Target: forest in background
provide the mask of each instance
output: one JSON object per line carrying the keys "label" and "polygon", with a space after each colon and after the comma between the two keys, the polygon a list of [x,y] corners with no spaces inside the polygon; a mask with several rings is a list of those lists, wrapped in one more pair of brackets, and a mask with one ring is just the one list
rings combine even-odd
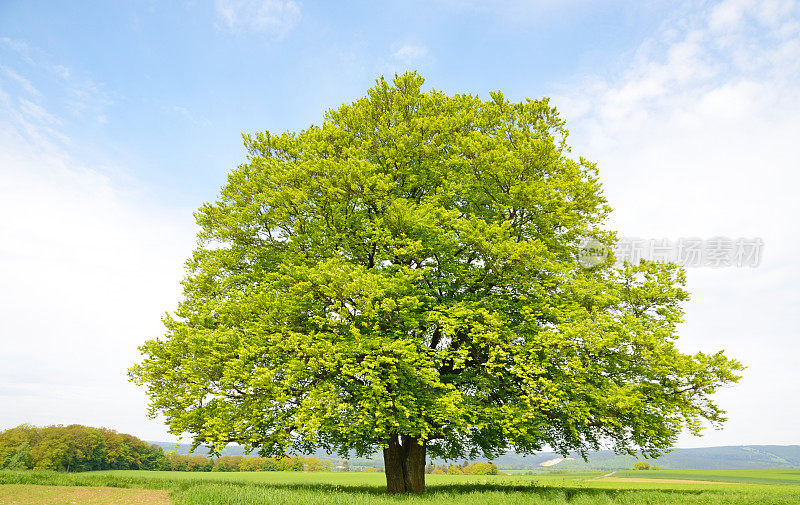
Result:
{"label": "forest in background", "polygon": [[[146,442],[132,435],[119,433],[111,429],[89,427],[75,424],[66,426],[58,425],[39,427],[25,424],[0,432],[0,468],[23,470],[32,469],[77,472],[100,470],[150,470],[200,472],[281,471],[346,471],[383,472],[381,461],[373,465],[352,467],[348,459],[322,458],[313,455],[307,456],[262,457],[238,455],[222,455],[216,458],[206,454],[182,454],[177,450],[165,451],[162,445]],[[498,467],[492,463],[481,462],[471,463],[465,461],[461,464],[443,465],[428,464],[426,473],[459,475],[464,474],[481,475],[498,474]]]}
{"label": "forest in background", "polygon": [[154,444],[150,444],[134,436],[120,433],[110,429],[89,427],[75,424],[66,426],[57,425],[40,427],[25,424],[0,432],[0,468],[19,469],[41,469],[72,472],[96,470],[163,470],[169,468],[170,463],[162,448]]}

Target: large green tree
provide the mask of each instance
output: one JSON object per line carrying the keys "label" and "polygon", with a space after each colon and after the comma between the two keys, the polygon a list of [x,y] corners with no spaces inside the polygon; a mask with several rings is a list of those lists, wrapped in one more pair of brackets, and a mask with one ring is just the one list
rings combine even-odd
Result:
{"label": "large green tree", "polygon": [[231,173],[218,201],[202,206],[195,215],[200,228],[198,245],[187,265],[183,300],[175,313],[165,317],[166,335],[143,344],[143,361],[130,369],[131,379],[148,388],[151,415],[163,414],[171,430],[217,449],[236,442],[265,455],[316,449],[367,454],[382,449],[390,492],[423,491],[425,457],[491,457],[509,449],[525,454],[548,446],[563,453],[611,446],[624,453],[639,449],[651,456],[672,445],[683,428],[697,434],[705,422],[722,423],[725,415],[708,396],[723,384],[735,382],[741,365],[720,353],[687,355],[676,349],[676,329],[682,318],[684,272],[674,265],[648,262],[615,268],[612,256],[589,269],[579,257],[581,242],[611,246],[616,236],[603,225],[610,211],[592,162],[570,156],[563,119],[546,99],[512,103],[497,91],[486,102],[475,95],[422,91],[423,78],[410,72],[388,82],[381,78],[365,97],[326,113],[323,124],[295,133],[245,135],[248,160]]}

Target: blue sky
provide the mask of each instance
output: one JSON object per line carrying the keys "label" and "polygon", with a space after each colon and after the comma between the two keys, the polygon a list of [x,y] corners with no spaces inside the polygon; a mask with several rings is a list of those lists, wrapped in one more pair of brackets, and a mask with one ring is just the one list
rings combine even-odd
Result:
{"label": "blue sky", "polygon": [[765,241],[763,259],[757,268],[689,269],[690,301],[680,346],[687,351],[724,349],[750,366],[741,385],[718,394],[731,419],[725,429],[700,438],[682,437],[680,446],[800,442],[796,429],[800,376],[794,361],[800,350],[800,280],[797,188],[800,156],[800,4],[788,0],[700,2],[495,1],[314,2],[298,0],[233,0],[169,2],[49,2],[4,0],[0,2],[0,216],[0,392],[0,405],[15,404],[15,409],[0,409],[0,429],[24,422],[106,425],[150,439],[171,440],[160,423],[144,418],[145,396],[125,379],[123,371],[137,358],[136,345],[160,332],[159,317],[179,300],[182,263],[194,244],[193,209],[215,197],[228,172],[243,160],[240,132],[297,130],[320,121],[325,110],[363,95],[379,75],[417,68],[436,89],[481,94],[500,89],[512,100],[550,96],[567,120],[575,154],[597,161],[606,192],[615,211],[611,224],[624,236],[644,238],[757,237]]}
{"label": "blue sky", "polygon": [[[626,2],[617,4],[545,2],[534,8],[512,2],[489,8],[444,2],[353,2],[342,8],[334,2],[304,3],[267,3],[275,23],[251,21],[260,14],[255,3],[242,2],[234,19],[224,17],[237,3],[216,2],[83,2],[77,3],[5,1],[0,9],[0,30],[4,37],[29,47],[28,55],[3,46],[3,61],[34,79],[48,111],[61,117],[75,142],[98,146],[118,164],[135,167],[135,178],[189,205],[213,197],[229,167],[242,156],[239,132],[300,129],[320,120],[324,110],[360,96],[377,76],[408,68],[421,70],[431,86],[453,92],[487,93],[498,88],[514,99],[542,96],[556,83],[571,80],[577,72],[603,72],[619,66],[647,33],[657,28],[663,16],[659,3]],[[56,66],[69,70],[69,79],[52,70]],[[83,85],[85,95],[76,98],[74,88]],[[24,61],[32,57],[38,65]]]}

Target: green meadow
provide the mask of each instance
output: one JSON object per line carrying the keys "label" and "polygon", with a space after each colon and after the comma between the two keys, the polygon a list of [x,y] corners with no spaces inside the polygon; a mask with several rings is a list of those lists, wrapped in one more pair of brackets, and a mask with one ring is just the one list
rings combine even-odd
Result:
{"label": "green meadow", "polygon": [[[25,471],[0,471],[0,503],[55,504],[59,501],[13,501],[28,489],[40,491],[40,486],[91,487],[165,490],[174,505],[231,505],[392,504],[424,505],[533,504],[607,505],[750,504],[800,504],[800,469],[747,470],[691,470],[623,471],[606,478],[603,472],[563,473],[505,476],[466,476],[428,475],[425,495],[386,495],[384,477],[381,473],[343,472],[262,472],[212,473],[133,471],[108,471],[65,474],[53,472]],[[141,497],[135,503],[149,503]],[[100,500],[86,503],[112,503]],[[107,489],[109,496],[115,490]]]}

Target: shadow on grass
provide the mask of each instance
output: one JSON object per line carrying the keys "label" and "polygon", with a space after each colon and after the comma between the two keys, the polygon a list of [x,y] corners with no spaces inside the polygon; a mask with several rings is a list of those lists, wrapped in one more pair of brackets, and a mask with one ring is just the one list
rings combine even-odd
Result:
{"label": "shadow on grass", "polygon": [[[197,486],[229,486],[254,489],[281,489],[291,491],[329,493],[334,492],[354,495],[388,496],[384,487],[372,485],[348,485],[324,483],[268,483],[246,482],[223,479],[168,479],[157,477],[129,477],[84,473],[70,474],[48,471],[16,471],[0,470],[0,484],[25,484],[48,485],[159,489],[185,491]],[[709,493],[713,494],[720,491],[708,489],[684,489],[664,488],[655,486],[644,488],[600,488],[592,487],[590,482],[547,484],[531,481],[526,484],[513,484],[506,482],[494,482],[451,484],[434,484],[428,486],[424,496],[432,498],[476,493],[491,492],[536,496],[559,494],[570,500],[578,496],[594,496],[616,497],[622,494],[635,494],[639,492],[655,492],[679,495]],[[396,495],[400,498],[407,495]]]}
{"label": "shadow on grass", "polygon": [[[635,494],[641,492],[656,492],[668,494],[683,495],[713,494],[719,491],[708,489],[680,489],[655,487],[641,488],[601,488],[587,487],[576,484],[546,485],[533,482],[527,485],[494,483],[444,484],[427,485],[424,496],[431,498],[487,492],[497,492],[506,494],[535,495],[544,496],[554,494],[563,494],[569,501],[578,496],[601,496],[613,498],[626,493]],[[222,485],[246,488],[281,489],[291,491],[299,491],[321,493],[332,492],[356,495],[389,496],[384,487],[317,483],[248,483],[233,481],[221,481],[199,480],[180,488],[184,490],[197,485]],[[406,495],[395,495],[399,498]]]}

